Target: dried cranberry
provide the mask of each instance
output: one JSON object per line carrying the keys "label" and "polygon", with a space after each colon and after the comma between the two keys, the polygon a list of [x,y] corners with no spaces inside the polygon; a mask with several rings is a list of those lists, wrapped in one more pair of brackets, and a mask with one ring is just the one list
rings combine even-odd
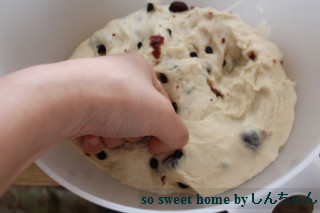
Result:
{"label": "dried cranberry", "polygon": [[170,11],[173,12],[183,12],[188,10],[188,6],[183,2],[179,1],[174,1],[176,2],[172,2],[169,8]]}
{"label": "dried cranberry", "polygon": [[256,59],[256,55],[254,51],[250,51],[249,55],[248,55],[251,60],[255,60]]}
{"label": "dried cranberry", "polygon": [[223,98],[223,94],[222,94],[215,88],[211,85],[213,83],[208,79],[207,78],[207,83],[211,90],[216,96],[216,97],[220,97]]}
{"label": "dried cranberry", "polygon": [[157,59],[159,59],[161,54],[161,50],[160,46],[164,43],[164,37],[159,35],[160,36],[151,36],[150,39],[150,46],[154,47],[152,52],[153,56]]}
{"label": "dried cranberry", "polygon": [[219,97],[223,98],[223,95],[215,88],[210,85],[209,84],[211,91],[217,96],[215,97]]}

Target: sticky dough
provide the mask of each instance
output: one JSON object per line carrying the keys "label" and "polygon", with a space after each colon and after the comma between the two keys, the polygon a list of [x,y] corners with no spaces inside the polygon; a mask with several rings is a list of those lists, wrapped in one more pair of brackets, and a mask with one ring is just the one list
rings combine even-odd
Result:
{"label": "sticky dough", "polygon": [[[163,194],[177,192],[195,192],[205,195],[211,195],[236,187],[259,173],[275,159],[288,138],[294,121],[294,107],[297,99],[293,82],[286,76],[283,66],[283,55],[275,44],[263,38],[253,29],[241,20],[237,15],[218,11],[212,8],[196,8],[182,12],[171,12],[168,6],[155,5],[150,12],[144,8],[123,18],[111,21],[102,29],[96,32],[76,49],[71,58],[93,57],[133,52],[143,55],[152,65],[164,87],[177,108],[177,112],[188,128],[190,135],[189,143],[181,150],[182,156],[177,157],[172,152],[153,157],[149,152],[146,141],[135,143],[128,143],[116,149],[105,149],[106,159],[100,160],[95,156],[89,157],[92,161],[122,183],[141,189]],[[160,46],[160,55],[156,56],[155,51],[151,44],[151,36],[161,36],[164,42]],[[151,168],[151,157],[156,158],[158,165]]]}

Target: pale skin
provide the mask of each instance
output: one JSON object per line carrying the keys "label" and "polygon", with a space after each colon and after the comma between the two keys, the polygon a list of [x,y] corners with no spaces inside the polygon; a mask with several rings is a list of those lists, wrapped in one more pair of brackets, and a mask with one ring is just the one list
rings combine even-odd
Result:
{"label": "pale skin", "polygon": [[12,73],[0,78],[0,181],[0,195],[7,189],[17,176],[33,162],[57,143],[66,139],[77,139],[84,152],[91,154],[99,153],[104,147],[115,148],[126,142],[135,142],[146,136],[152,136],[149,142],[149,150],[154,155],[175,150],[184,146],[188,140],[188,132],[186,127],[175,112],[165,91],[158,80],[150,65],[142,56],[135,54],[125,54],[127,55],[110,56],[87,59],[77,59],[57,63],[36,66]]}

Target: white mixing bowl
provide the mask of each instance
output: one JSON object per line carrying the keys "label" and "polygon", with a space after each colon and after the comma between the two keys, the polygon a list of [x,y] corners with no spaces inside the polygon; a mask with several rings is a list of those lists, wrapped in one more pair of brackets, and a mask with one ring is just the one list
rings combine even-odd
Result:
{"label": "white mixing bowl", "polygon": [[[236,189],[219,196],[230,196],[234,193],[243,194],[249,194],[254,191],[257,196],[264,196],[270,192],[276,192],[280,190],[290,194],[298,193],[307,194],[311,191],[313,198],[317,198],[318,202],[315,207],[319,207],[320,197],[320,161],[318,155],[320,151],[319,143],[320,139],[320,40],[320,1],[314,0],[305,1],[295,0],[265,0],[253,1],[196,0],[186,1],[189,5],[200,6],[211,6],[221,10],[234,6],[231,11],[238,14],[253,27],[257,27],[262,20],[266,20],[268,26],[272,29],[270,39],[276,42],[285,55],[285,66],[288,76],[297,83],[296,88],[298,95],[298,100],[296,110],[296,120],[289,140],[274,163],[261,173]],[[80,42],[105,25],[109,20],[123,16],[146,6],[146,2],[142,0],[127,1],[121,0],[30,0],[26,1],[6,0],[0,0],[0,75],[31,65],[65,60]],[[176,206],[164,205],[141,205],[141,196],[157,196],[151,193],[143,192],[121,184],[89,162],[67,142],[61,142],[36,162],[45,172],[62,185],[77,194],[91,201],[103,206],[121,211],[131,212],[144,211],[172,210],[177,211],[213,212],[223,209],[230,209],[229,212],[239,212],[243,208],[238,205],[180,205]],[[273,205],[254,205],[249,203],[244,208],[253,208],[269,212]],[[171,2],[163,1],[163,5]]]}

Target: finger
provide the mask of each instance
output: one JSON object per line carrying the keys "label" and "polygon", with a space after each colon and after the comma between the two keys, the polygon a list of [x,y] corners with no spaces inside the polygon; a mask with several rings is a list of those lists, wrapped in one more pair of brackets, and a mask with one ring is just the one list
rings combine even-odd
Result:
{"label": "finger", "polygon": [[149,143],[149,149],[152,154],[157,154],[161,153],[175,150],[181,148],[188,142],[189,138],[187,127],[185,125],[175,112],[171,104],[168,100],[165,100],[165,104],[159,105],[160,108],[156,114],[154,119],[154,123],[152,127],[152,135],[156,137],[151,139]]}
{"label": "finger", "polygon": [[81,136],[75,139],[79,144],[82,142],[82,141],[84,137],[85,136]]}
{"label": "finger", "polygon": [[133,138],[125,138],[124,140],[127,142],[137,142],[143,139],[145,137],[135,137]]}
{"label": "finger", "polygon": [[104,148],[105,147],[103,143],[101,138],[97,136],[89,135],[86,136],[85,135],[79,143],[80,146],[85,153],[90,154],[96,154],[102,151]]}
{"label": "finger", "polygon": [[110,149],[115,148],[120,146],[126,142],[124,139],[118,138],[107,138],[106,137],[102,138],[102,139],[106,147]]}

